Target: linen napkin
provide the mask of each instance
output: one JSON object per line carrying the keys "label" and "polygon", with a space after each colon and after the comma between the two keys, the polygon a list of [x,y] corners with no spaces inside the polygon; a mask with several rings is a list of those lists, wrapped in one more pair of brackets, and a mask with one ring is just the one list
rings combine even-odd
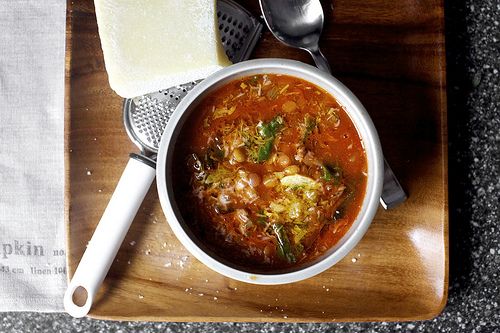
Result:
{"label": "linen napkin", "polygon": [[62,295],[66,286],[65,266],[64,199],[64,161],[63,157],[65,32],[66,6],[65,0],[30,1],[26,0],[1,1],[0,10],[0,311],[62,311]]}

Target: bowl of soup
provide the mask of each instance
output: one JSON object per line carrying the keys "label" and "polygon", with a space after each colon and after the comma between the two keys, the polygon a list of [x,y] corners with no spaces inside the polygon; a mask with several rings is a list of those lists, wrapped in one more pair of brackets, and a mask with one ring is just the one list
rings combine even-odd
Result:
{"label": "bowl of soup", "polygon": [[217,72],[200,83],[181,101],[168,123],[158,152],[157,185],[161,204],[172,231],[189,252],[208,267],[230,278],[256,284],[277,284],[290,283],[311,277],[331,267],[349,253],[365,234],[376,212],[382,189],[383,171],[383,156],[377,132],[366,110],[350,90],[334,77],[304,63],[282,59],[259,59],[236,64]]}

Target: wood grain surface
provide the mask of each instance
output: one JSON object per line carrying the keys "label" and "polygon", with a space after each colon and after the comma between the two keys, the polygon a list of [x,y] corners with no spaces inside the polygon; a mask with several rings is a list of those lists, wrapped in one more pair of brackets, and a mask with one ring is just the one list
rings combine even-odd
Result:
{"label": "wood grain surface", "polygon": [[[90,313],[93,318],[168,321],[356,321],[426,319],[438,315],[446,303],[448,279],[447,131],[443,0],[335,0],[322,2],[325,13],[325,28],[320,44],[332,67],[334,75],[348,86],[364,104],[376,124],[386,157],[409,195],[409,201],[391,211],[379,210],[367,234],[347,257],[326,272],[305,281],[281,286],[258,286],[235,281],[213,272],[190,255],[173,235],[162,213],[154,183],[133,223]],[[68,277],[72,276],[131,153],[138,151],[125,134],[121,116],[123,100],[110,89],[103,61],[92,0],[68,2],[66,77],[66,118],[65,122],[66,204]],[[266,29],[252,57],[282,57],[313,63],[305,52],[280,45]],[[257,0],[239,1],[255,15],[260,15]]]}

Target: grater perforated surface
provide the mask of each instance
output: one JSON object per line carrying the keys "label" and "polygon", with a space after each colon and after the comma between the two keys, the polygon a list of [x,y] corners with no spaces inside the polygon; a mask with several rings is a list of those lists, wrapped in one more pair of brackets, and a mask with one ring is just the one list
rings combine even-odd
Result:
{"label": "grater perforated surface", "polygon": [[[180,101],[200,80],[183,84],[130,99],[125,99],[123,110],[124,122],[127,133],[131,139],[143,152],[156,153],[165,127],[171,115]],[[221,40],[229,59],[234,63],[248,59],[260,36],[263,25],[242,7],[231,0],[218,0],[217,5],[217,15]]]}

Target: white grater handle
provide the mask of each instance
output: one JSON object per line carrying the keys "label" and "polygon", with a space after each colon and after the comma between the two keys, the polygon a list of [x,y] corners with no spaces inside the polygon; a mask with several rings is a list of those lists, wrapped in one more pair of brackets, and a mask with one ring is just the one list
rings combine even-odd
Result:
{"label": "white grater handle", "polygon": [[[144,162],[144,158],[131,158],[126,167],[95,231],[87,247],[72,279],[64,295],[64,308],[71,316],[79,318],[87,315],[92,305],[94,298],[110,267],[137,212],[155,177],[154,162],[145,164],[149,161]],[[81,306],[77,305],[73,299],[74,294],[78,287],[85,288],[87,295],[85,303]],[[143,157],[137,155],[130,157]]]}

